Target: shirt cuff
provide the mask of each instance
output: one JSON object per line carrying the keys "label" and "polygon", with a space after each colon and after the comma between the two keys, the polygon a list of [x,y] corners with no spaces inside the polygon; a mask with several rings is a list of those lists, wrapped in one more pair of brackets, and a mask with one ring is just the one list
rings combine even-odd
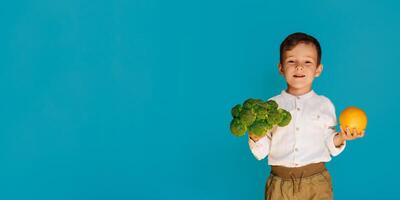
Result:
{"label": "shirt cuff", "polygon": [[266,136],[261,138],[256,142],[249,137],[249,145],[252,147],[261,147],[265,146],[266,143],[268,143],[268,136]]}
{"label": "shirt cuff", "polygon": [[249,144],[251,151],[257,160],[261,160],[265,158],[269,153],[269,150],[270,140],[267,135],[266,137],[263,137],[256,142],[254,141],[249,137]]}
{"label": "shirt cuff", "polygon": [[338,155],[345,149],[346,145],[346,141],[344,141],[342,145],[338,147],[335,146],[334,142],[334,138],[337,133],[335,132],[331,134],[327,139],[328,139],[327,143],[330,153],[332,156],[336,156]]}

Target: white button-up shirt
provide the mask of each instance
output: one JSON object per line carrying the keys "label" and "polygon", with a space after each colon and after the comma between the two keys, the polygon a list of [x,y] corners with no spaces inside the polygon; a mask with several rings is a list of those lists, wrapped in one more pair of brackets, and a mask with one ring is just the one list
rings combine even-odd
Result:
{"label": "white button-up shirt", "polygon": [[331,155],[335,156],[341,153],[346,146],[346,142],[341,146],[337,148],[334,143],[333,139],[336,133],[336,127],[337,123],[334,104],[326,97],[317,94],[312,90],[306,94],[299,96],[292,95],[283,90],[280,95],[275,96],[270,99],[277,101],[279,107],[291,112],[292,119],[288,125],[284,127],[276,127],[267,133],[266,137],[264,137],[255,142],[249,138],[249,142],[250,150],[257,160],[261,160],[268,156],[268,165],[277,165],[289,167],[298,167],[313,163],[323,162],[327,162],[331,160]]}

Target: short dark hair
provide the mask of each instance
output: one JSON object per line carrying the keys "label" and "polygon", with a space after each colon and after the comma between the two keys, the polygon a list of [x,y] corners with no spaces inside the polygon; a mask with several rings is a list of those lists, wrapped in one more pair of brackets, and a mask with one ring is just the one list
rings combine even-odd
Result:
{"label": "short dark hair", "polygon": [[316,48],[318,56],[317,65],[320,65],[322,53],[320,45],[317,39],[312,36],[305,33],[299,32],[295,32],[297,33],[293,33],[287,36],[281,44],[280,47],[280,62],[282,65],[283,61],[283,56],[286,50],[287,51],[288,51],[294,48],[297,44],[302,43],[304,43],[309,44],[309,43],[313,44]]}

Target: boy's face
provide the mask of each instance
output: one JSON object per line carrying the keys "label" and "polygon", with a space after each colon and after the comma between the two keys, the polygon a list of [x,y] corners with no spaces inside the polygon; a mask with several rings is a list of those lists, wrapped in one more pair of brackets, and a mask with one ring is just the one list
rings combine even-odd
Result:
{"label": "boy's face", "polygon": [[314,78],[319,76],[321,73],[323,68],[322,64],[317,65],[318,55],[316,48],[313,44],[299,43],[294,48],[290,50],[285,52],[283,56],[283,63],[279,63],[278,65],[280,73],[283,75],[288,85],[289,89],[302,90],[307,91],[311,89]]}

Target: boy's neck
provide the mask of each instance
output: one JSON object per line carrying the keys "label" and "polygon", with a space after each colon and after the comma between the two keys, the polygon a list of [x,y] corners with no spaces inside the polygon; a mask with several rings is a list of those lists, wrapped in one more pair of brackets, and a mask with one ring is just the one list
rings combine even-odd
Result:
{"label": "boy's neck", "polygon": [[295,96],[299,96],[309,93],[312,89],[311,87],[307,88],[300,88],[300,89],[288,87],[286,90],[286,92],[290,94]]}

